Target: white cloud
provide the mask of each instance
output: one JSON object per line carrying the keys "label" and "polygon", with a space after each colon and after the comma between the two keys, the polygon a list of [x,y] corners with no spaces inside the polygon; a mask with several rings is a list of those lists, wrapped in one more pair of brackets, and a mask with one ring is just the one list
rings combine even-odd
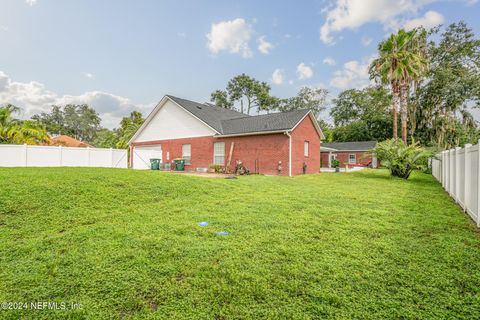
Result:
{"label": "white cloud", "polygon": [[302,62],[297,67],[297,73],[298,79],[302,80],[310,78],[313,76],[313,71],[310,67],[306,65]]}
{"label": "white cloud", "polygon": [[272,74],[272,78],[271,78],[273,83],[277,85],[279,85],[283,84],[284,78],[284,73],[282,69],[275,69],[273,73]]}
{"label": "white cloud", "polygon": [[361,41],[363,46],[369,46],[373,40],[372,38],[364,36],[365,37],[362,37]]}
{"label": "white cloud", "polygon": [[258,49],[261,53],[265,54],[269,54],[269,51],[274,48],[273,44],[265,40],[265,36],[262,36],[257,39],[258,44]]}
{"label": "white cloud", "polygon": [[223,21],[216,24],[214,22],[211,26],[211,30],[206,36],[208,40],[207,45],[208,49],[213,53],[216,54],[222,51],[227,51],[231,53],[236,53],[241,54],[243,58],[248,58],[252,56],[252,52],[249,46],[250,39],[253,31],[250,25],[242,18],[238,18],[230,21]]}
{"label": "white cloud", "polygon": [[37,0],[25,0],[26,3],[30,6],[34,6],[37,2]]}
{"label": "white cloud", "polygon": [[177,35],[178,37],[185,38],[187,37],[187,34],[184,32],[178,32]]}
{"label": "white cloud", "polygon": [[330,66],[334,66],[336,65],[336,61],[332,58],[330,57],[326,57],[323,61],[323,63]]}
{"label": "white cloud", "polygon": [[345,0],[344,0],[336,0],[336,5],[330,8],[325,11],[326,17],[326,22],[320,27],[320,37],[321,41],[328,45],[332,45],[336,42],[331,32],[338,32],[347,29],[355,30],[364,24],[372,22],[378,22],[382,24],[386,27],[395,28],[398,24],[397,18],[401,15],[408,14],[416,14],[419,9],[426,4],[437,0]]}
{"label": "white cloud", "polygon": [[2,25],[0,25],[0,31],[8,31],[9,30],[8,26]]}
{"label": "white cloud", "polygon": [[334,77],[331,79],[330,84],[331,86],[336,88],[343,89],[355,88],[360,89],[368,86],[371,82],[368,71],[370,65],[374,57],[365,57],[361,62],[356,60],[354,60],[347,62],[343,65],[343,69],[334,72]]}
{"label": "white cloud", "polygon": [[83,71],[83,75],[88,78],[91,79],[95,79],[95,77],[92,73],[84,72]]}
{"label": "white cloud", "polygon": [[294,83],[294,80],[290,80],[287,82],[291,85],[295,84]]}
{"label": "white cloud", "polygon": [[35,114],[42,112],[49,112],[52,105],[64,105],[69,103],[82,104],[87,104],[94,108],[100,115],[102,119],[102,125],[108,128],[118,127],[120,121],[122,117],[128,115],[131,111],[136,110],[141,111],[145,115],[153,108],[154,104],[134,104],[127,98],[109,93],[100,91],[92,91],[86,92],[80,95],[61,95],[46,89],[42,83],[36,81],[24,82],[14,81],[7,75],[0,70],[0,101],[3,103],[11,103],[22,108],[21,118],[29,118]]}
{"label": "white cloud", "polygon": [[429,11],[425,13],[423,17],[418,18],[409,20],[404,23],[404,28],[407,30],[411,30],[417,27],[423,26],[426,29],[434,27],[444,22],[444,17],[439,13],[435,11]]}

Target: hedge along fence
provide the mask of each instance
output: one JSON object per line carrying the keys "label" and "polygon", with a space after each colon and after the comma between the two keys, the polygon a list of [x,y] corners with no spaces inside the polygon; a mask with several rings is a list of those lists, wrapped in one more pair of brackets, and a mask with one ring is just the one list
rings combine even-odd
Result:
{"label": "hedge along fence", "polygon": [[93,167],[128,168],[128,163],[127,150],[99,148],[83,148],[73,147],[51,146],[15,145],[4,145],[0,144],[0,167]]}
{"label": "hedge along fence", "polygon": [[480,227],[480,198],[479,194],[480,188],[480,163],[479,155],[480,141],[477,145],[466,144],[464,148],[456,147],[458,148],[443,151],[437,155],[436,159],[432,159],[431,163],[433,176],[441,183],[443,187],[449,194],[477,224],[477,227]]}

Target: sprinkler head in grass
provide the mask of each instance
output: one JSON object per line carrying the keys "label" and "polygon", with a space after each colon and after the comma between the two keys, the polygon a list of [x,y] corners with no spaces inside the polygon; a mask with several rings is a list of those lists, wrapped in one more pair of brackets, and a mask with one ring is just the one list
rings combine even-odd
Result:
{"label": "sprinkler head in grass", "polygon": [[221,232],[216,232],[217,235],[227,235],[230,233],[225,231],[219,231]]}
{"label": "sprinkler head in grass", "polygon": [[209,223],[205,221],[203,221],[197,224],[201,227],[205,227],[208,226]]}

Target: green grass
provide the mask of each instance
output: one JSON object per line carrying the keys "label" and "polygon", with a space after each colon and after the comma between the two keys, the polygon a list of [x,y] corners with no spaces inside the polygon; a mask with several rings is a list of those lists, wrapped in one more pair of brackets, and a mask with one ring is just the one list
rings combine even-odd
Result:
{"label": "green grass", "polygon": [[[231,319],[270,318],[309,319],[313,318],[360,319],[467,319],[480,318],[480,235],[472,222],[453,202],[431,176],[416,172],[408,181],[390,178],[385,171],[366,171],[346,174],[326,173],[292,178],[253,176],[233,180],[201,178],[147,171],[75,168],[20,168],[0,170],[0,301],[25,302],[40,301],[80,303],[82,310],[0,310],[0,318],[57,319],[69,318],[108,319]],[[206,220],[211,224],[203,229],[196,224]],[[216,235],[215,231],[229,231],[227,236]]]}

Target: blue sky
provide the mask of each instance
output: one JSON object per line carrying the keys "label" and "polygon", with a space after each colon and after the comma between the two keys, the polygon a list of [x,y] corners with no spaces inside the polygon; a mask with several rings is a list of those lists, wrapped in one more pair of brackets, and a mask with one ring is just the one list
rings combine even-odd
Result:
{"label": "blue sky", "polygon": [[211,91],[224,88],[229,79],[242,72],[271,84],[273,94],[282,97],[294,95],[302,85],[321,86],[329,89],[331,97],[348,88],[361,88],[369,83],[366,67],[375,54],[377,43],[391,32],[401,27],[430,26],[463,20],[480,35],[480,4],[473,0],[442,1],[418,0],[248,1],[118,1],[0,0],[0,103],[12,102],[23,109],[23,118],[47,109],[54,103],[88,103],[95,107],[102,116],[104,125],[111,128],[117,125],[120,118],[136,108],[146,114],[164,94],[171,94],[198,101],[208,101]]}

